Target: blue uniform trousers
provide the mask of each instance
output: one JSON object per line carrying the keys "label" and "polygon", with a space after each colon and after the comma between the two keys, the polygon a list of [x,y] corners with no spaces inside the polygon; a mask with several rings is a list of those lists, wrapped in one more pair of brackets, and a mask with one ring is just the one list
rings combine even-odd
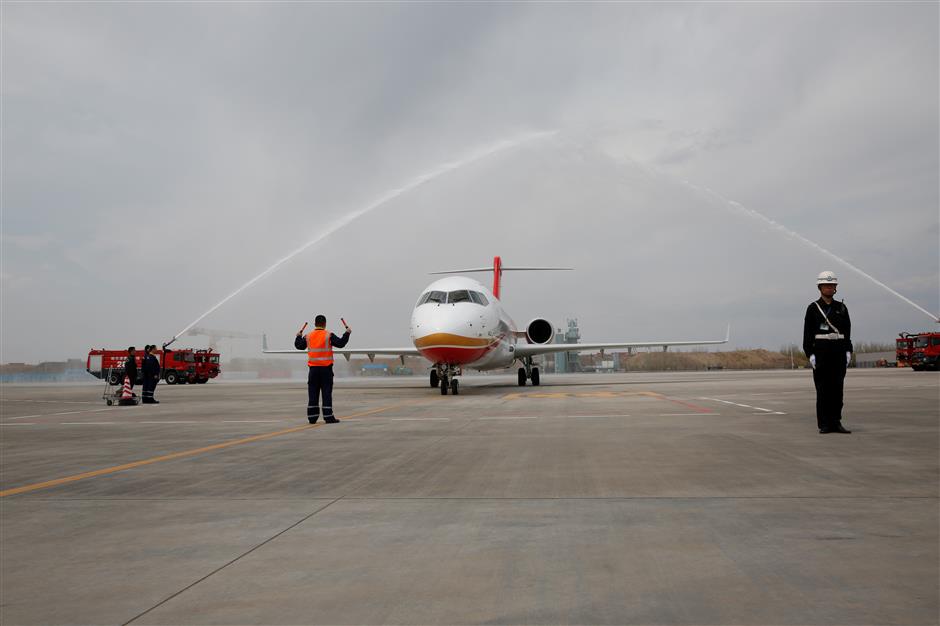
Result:
{"label": "blue uniform trousers", "polygon": [[333,375],[333,368],[331,364],[327,366],[309,366],[308,381],[308,399],[307,414],[308,420],[315,420],[319,417],[320,409],[320,396],[322,396],[322,407],[324,419],[334,419],[332,403]]}

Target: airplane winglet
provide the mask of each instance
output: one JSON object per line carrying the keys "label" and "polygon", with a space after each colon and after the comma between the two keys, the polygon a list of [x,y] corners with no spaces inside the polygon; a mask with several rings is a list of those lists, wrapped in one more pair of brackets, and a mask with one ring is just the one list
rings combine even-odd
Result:
{"label": "airplane winglet", "polygon": [[731,326],[730,322],[727,326],[726,332],[725,343],[727,343],[730,339],[730,326]]}

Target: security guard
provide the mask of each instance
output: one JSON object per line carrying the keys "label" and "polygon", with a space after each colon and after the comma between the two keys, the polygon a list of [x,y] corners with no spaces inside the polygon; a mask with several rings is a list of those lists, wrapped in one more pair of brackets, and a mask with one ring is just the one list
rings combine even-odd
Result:
{"label": "security guard", "polygon": [[852,353],[850,316],[844,302],[836,302],[833,298],[837,290],[838,279],[832,271],[824,271],[817,276],[817,284],[821,297],[809,305],[804,318],[803,349],[813,369],[813,377],[817,393],[816,411],[819,433],[852,433],[841,425],[843,401],[843,385],[847,367]]}
{"label": "security guard", "polygon": [[318,314],[315,319],[315,329],[305,336],[298,332],[295,341],[295,348],[299,350],[307,350],[309,371],[308,376],[308,398],[307,415],[309,423],[313,424],[317,422],[319,415],[319,397],[322,393],[322,406],[325,423],[339,423],[338,419],[334,416],[332,404],[333,370],[333,347],[342,348],[347,344],[351,331],[347,325],[343,336],[339,337],[326,330],[326,317]]}

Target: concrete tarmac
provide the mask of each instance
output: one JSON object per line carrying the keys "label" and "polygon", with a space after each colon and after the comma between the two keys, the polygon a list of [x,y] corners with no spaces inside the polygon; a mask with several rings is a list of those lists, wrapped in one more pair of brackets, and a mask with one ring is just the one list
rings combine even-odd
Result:
{"label": "concrete tarmac", "polygon": [[817,434],[812,379],[807,371],[544,375],[541,387],[516,387],[514,375],[465,377],[460,395],[443,397],[422,378],[338,379],[334,401],[341,424],[308,426],[305,383],[158,386],[159,406],[106,407],[96,386],[3,386],[0,395],[0,574],[0,623],[11,624],[938,624],[940,575],[938,524],[940,376],[906,370],[849,370],[844,423],[854,434]]}

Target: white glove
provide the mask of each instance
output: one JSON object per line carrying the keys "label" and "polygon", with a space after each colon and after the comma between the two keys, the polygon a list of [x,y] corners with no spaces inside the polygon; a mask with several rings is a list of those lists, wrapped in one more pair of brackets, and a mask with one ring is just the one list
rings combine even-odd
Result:
{"label": "white glove", "polygon": [[850,365],[851,357],[851,352],[846,351],[846,366],[848,367],[849,363]]}
{"label": "white glove", "polygon": [[812,368],[812,369],[816,369],[816,359],[815,354],[813,354],[809,356],[809,361]]}

